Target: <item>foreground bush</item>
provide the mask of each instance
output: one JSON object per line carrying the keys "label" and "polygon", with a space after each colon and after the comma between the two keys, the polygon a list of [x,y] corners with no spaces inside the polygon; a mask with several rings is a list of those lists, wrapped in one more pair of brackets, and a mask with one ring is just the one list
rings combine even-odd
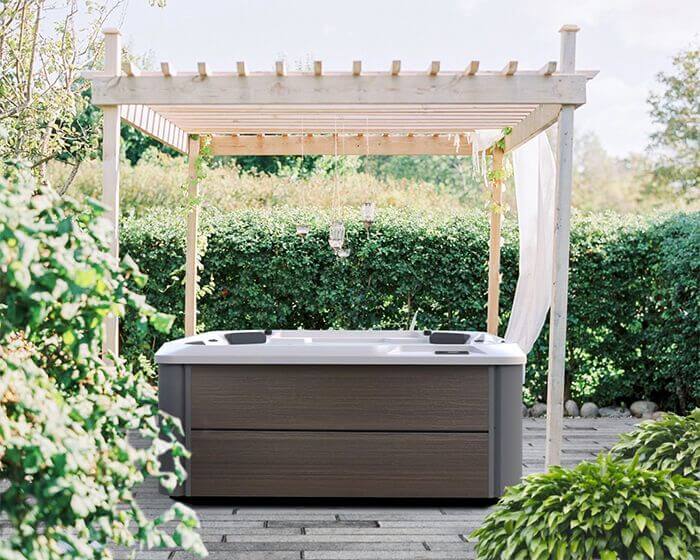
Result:
{"label": "foreground bush", "polygon": [[630,463],[614,461],[610,456],[600,456],[597,462],[585,462],[570,470],[558,467],[551,468],[548,473],[528,476],[521,484],[509,488],[497,508],[471,536],[477,539],[477,557],[484,560],[591,559],[609,560],[678,559],[690,560],[700,557],[700,483],[668,472],[644,470],[634,461]]}
{"label": "foreground bush", "polygon": [[[162,472],[158,456],[170,449],[176,458],[187,454],[176,438],[180,426],[171,416],[159,415],[156,392],[145,377],[133,373],[113,355],[111,367],[101,359],[102,321],[109,312],[120,316],[130,307],[139,326],[148,324],[165,331],[171,319],[146,304],[143,297],[127,287],[127,280],[142,287],[145,279],[128,259],[119,267],[107,253],[104,241],[106,230],[99,207],[83,208],[35,186],[21,170],[5,169],[0,185],[0,405],[0,515],[10,521],[0,542],[0,558],[49,560],[63,558],[108,558],[110,543],[128,546],[178,546],[202,554],[206,552],[195,530],[198,522],[193,512],[180,504],[152,521],[146,518],[131,493],[150,474],[172,489],[185,475],[177,459],[174,473]],[[154,442],[143,450],[133,447],[126,437],[131,429]],[[177,520],[170,534],[161,530],[162,524]]]}
{"label": "foreground bush", "polygon": [[[238,211],[210,217],[203,222],[199,329],[288,328],[407,328],[417,310],[419,328],[478,329],[485,328],[488,248],[488,218],[483,212],[455,213],[401,210],[379,207],[377,221],[367,234],[356,208],[345,212],[350,258],[337,259],[327,245],[328,225],[339,212],[302,210]],[[607,404],[644,398],[656,401],[664,410],[686,410],[700,404],[700,370],[697,366],[700,313],[700,213],[653,218],[627,218],[611,214],[573,217],[566,378],[573,398]],[[161,211],[142,218],[125,220],[121,239],[123,252],[131,254],[151,279],[145,290],[152,304],[177,316],[173,336],[182,335],[184,300],[184,216]],[[502,257],[501,333],[505,331],[517,278],[518,260],[517,233],[513,219],[506,219]],[[544,398],[547,369],[547,325],[528,358],[526,399]],[[141,337],[130,321],[124,321],[123,348],[130,355],[151,354],[166,338],[153,333]],[[294,234],[297,223],[310,223],[311,231],[305,241]]]}
{"label": "foreground bush", "polygon": [[612,449],[612,453],[623,459],[636,459],[641,467],[657,470],[665,470],[700,481],[700,409],[696,409],[689,415],[684,417],[673,414],[665,414],[663,418],[657,421],[650,421],[641,423],[632,431],[621,435],[619,442]]}

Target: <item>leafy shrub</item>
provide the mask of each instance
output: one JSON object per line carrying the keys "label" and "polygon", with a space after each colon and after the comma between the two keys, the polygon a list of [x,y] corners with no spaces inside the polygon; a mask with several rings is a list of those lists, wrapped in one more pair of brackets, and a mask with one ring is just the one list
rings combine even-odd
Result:
{"label": "leafy shrub", "polygon": [[668,472],[644,470],[634,461],[630,463],[616,461],[609,456],[601,455],[596,462],[584,462],[570,470],[553,466],[548,473],[528,476],[521,484],[509,488],[496,509],[471,536],[477,539],[477,557],[486,560],[586,559],[597,558],[603,560],[626,559],[634,560],[653,559],[692,559],[700,556],[700,483]]}
{"label": "leafy shrub", "polygon": [[[203,224],[199,329],[286,328],[407,328],[416,309],[420,328],[485,328],[488,248],[488,217],[482,212],[438,212],[382,208],[370,231],[366,233],[357,210],[344,210],[351,257],[338,260],[327,246],[328,225],[342,211],[278,210],[252,210],[208,215]],[[641,219],[610,214],[573,216],[566,378],[572,398],[606,404],[648,397],[667,410],[691,408],[700,402],[700,368],[696,368],[700,333],[700,213]],[[123,252],[131,254],[151,279],[145,292],[156,307],[177,315],[173,336],[183,334],[184,218],[162,210],[142,218],[125,219],[121,239]],[[501,334],[508,320],[517,277],[518,237],[513,219],[505,222],[502,265]],[[528,401],[546,396],[548,333],[547,325],[529,356],[525,393]],[[123,348],[128,355],[153,352],[165,339],[152,333],[140,336],[131,321],[124,321]],[[295,235],[296,224],[310,223],[311,232],[304,241]]]}
{"label": "leafy shrub", "polygon": [[683,476],[696,479],[700,482],[700,409],[696,409],[689,415],[684,417],[673,414],[665,414],[663,418],[657,421],[650,421],[639,424],[633,431],[623,434],[617,444],[613,447],[612,452],[619,457],[625,459],[636,458],[641,467],[656,470],[668,470]]}
{"label": "leafy shrub", "polygon": [[[0,513],[10,521],[0,547],[0,558],[58,559],[63,558],[109,558],[109,543],[131,546],[180,546],[198,553],[206,553],[194,529],[198,523],[193,511],[179,504],[154,520],[148,520],[134,499],[132,491],[148,475],[156,477],[164,486],[172,488],[185,477],[179,459],[175,459],[175,473],[162,472],[158,456],[169,450],[178,458],[187,454],[175,437],[181,428],[174,418],[159,413],[155,390],[145,377],[131,372],[121,360],[110,354],[111,366],[101,358],[102,321],[109,312],[121,317],[127,307],[135,312],[136,324],[166,330],[172,318],[156,312],[138,293],[127,288],[127,281],[142,287],[145,279],[128,258],[119,265],[109,255],[105,243],[107,229],[97,205],[85,208],[34,185],[23,171],[6,168],[0,182],[0,410]],[[126,437],[129,430],[137,430],[153,443],[142,450],[132,446]],[[162,531],[162,524],[177,520],[173,534]]]}

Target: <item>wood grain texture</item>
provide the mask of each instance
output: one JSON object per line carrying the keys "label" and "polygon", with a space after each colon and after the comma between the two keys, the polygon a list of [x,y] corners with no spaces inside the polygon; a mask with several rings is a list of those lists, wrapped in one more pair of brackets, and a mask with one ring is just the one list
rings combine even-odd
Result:
{"label": "wood grain texture", "polygon": [[349,432],[285,432],[211,431],[193,430],[192,435],[191,496],[361,497],[483,497],[488,495],[488,434]]}
{"label": "wood grain texture", "polygon": [[488,431],[488,371],[486,367],[408,366],[239,365],[235,366],[192,366],[192,429],[378,430],[385,431]]}

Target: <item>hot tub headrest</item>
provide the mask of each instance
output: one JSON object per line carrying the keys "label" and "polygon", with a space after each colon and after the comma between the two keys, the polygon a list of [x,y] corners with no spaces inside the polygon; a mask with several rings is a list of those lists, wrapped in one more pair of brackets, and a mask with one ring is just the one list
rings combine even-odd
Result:
{"label": "hot tub headrest", "polygon": [[432,331],[429,336],[429,342],[432,344],[466,344],[469,340],[469,334],[462,332],[438,331]]}
{"label": "hot tub headrest", "polygon": [[263,331],[238,331],[224,335],[227,342],[231,345],[254,344],[262,344],[266,343],[267,339],[266,333]]}

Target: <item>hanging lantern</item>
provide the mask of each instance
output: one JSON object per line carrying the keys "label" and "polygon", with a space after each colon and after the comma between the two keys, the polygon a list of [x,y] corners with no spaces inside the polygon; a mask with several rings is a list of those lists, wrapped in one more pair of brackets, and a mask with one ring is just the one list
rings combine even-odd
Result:
{"label": "hanging lantern", "polygon": [[336,255],[340,258],[347,258],[351,253],[350,249],[348,248],[343,248],[345,247],[335,250]]}
{"label": "hanging lantern", "polygon": [[362,204],[361,212],[363,221],[366,229],[369,229],[375,219],[375,204],[372,202],[366,202]]}
{"label": "hanging lantern", "polygon": [[305,239],[308,234],[310,230],[310,225],[301,224],[296,226],[296,234],[303,239]]}
{"label": "hanging lantern", "polygon": [[345,238],[345,228],[343,222],[335,222],[330,226],[329,237],[329,244],[332,249],[336,252],[343,247],[344,242]]}

